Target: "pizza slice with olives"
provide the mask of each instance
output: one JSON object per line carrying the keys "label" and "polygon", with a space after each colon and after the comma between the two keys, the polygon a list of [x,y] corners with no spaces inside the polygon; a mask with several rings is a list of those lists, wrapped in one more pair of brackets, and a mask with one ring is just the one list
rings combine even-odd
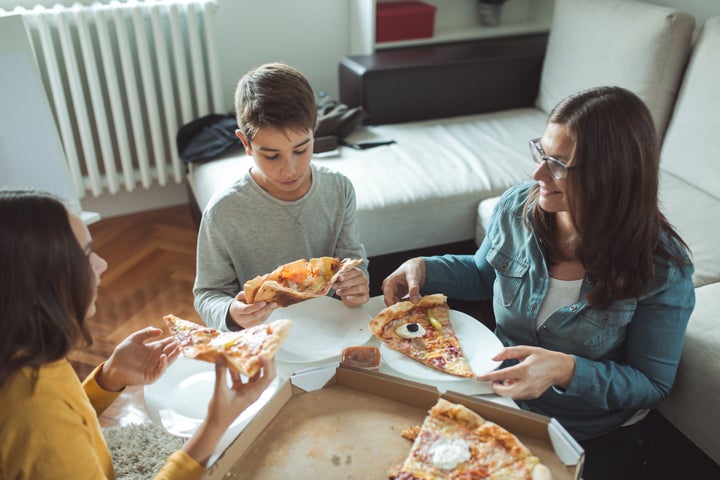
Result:
{"label": "pizza slice with olives", "polygon": [[457,376],[470,378],[475,376],[464,354],[450,319],[450,311],[446,302],[447,298],[444,294],[434,294],[421,297],[417,304],[407,301],[399,302],[382,310],[369,324],[370,330],[389,347],[424,365],[442,372]]}

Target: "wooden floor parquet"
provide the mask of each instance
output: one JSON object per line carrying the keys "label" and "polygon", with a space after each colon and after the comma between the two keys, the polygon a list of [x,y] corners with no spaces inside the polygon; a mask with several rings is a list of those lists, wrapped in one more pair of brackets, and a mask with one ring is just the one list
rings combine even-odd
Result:
{"label": "wooden floor parquet", "polygon": [[[101,220],[89,227],[93,239],[95,252],[108,262],[108,270],[102,275],[96,304],[97,312],[87,323],[93,338],[93,345],[76,347],[69,357],[78,375],[83,378],[110,355],[115,346],[131,333],[150,325],[164,329],[162,317],[169,313],[193,320],[200,320],[193,306],[192,286],[194,282],[197,227],[187,206],[178,206]],[[141,387],[130,387],[101,417],[101,426],[113,426],[147,422]]]}

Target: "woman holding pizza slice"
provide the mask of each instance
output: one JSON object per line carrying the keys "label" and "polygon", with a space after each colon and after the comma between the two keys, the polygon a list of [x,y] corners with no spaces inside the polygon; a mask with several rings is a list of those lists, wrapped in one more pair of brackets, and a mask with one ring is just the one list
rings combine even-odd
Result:
{"label": "woman holding pizza slice", "polygon": [[[0,190],[0,270],[3,274],[0,292],[0,478],[13,479],[75,478],[115,478],[110,455],[97,418],[128,385],[144,385],[156,381],[180,352],[172,337],[159,339],[162,329],[149,327],[132,334],[117,346],[109,359],[97,367],[82,384],[66,357],[80,338],[92,343],[84,321],[95,313],[95,301],[101,274],[107,269],[107,263],[93,251],[90,233],[78,215],[68,210],[59,199],[47,193],[19,190]],[[227,385],[225,363],[216,363],[216,384],[206,418],[192,438],[170,457],[155,478],[165,479],[199,479],[204,473],[206,464],[227,428],[241,412],[257,400],[275,376],[274,362],[263,361],[263,371],[243,384],[239,375],[231,374],[232,386]]]}
{"label": "woman holding pizza slice", "polygon": [[677,369],[687,324],[694,305],[693,268],[686,245],[661,212],[658,203],[659,143],[650,111],[636,95],[620,87],[598,87],[569,96],[550,112],[544,135],[529,142],[531,156],[536,164],[532,182],[525,182],[506,190],[495,208],[484,240],[474,255],[450,255],[409,259],[382,283],[386,304],[391,305],[407,293],[414,302],[422,292],[442,292],[451,297],[493,301],[497,335],[506,347],[492,358],[504,362],[501,369],[478,376],[479,381],[492,381],[496,394],[514,399],[523,408],[558,419],[586,450],[584,480],[644,478],[646,434],[642,420],[649,409],[658,407],[670,391]]}

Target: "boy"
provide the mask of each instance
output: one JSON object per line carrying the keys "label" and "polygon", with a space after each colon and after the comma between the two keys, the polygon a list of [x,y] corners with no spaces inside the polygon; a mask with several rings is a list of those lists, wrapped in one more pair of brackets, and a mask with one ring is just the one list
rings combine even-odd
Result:
{"label": "boy", "polygon": [[255,163],[245,175],[228,189],[213,198],[203,213],[198,237],[197,256],[197,273],[194,286],[195,308],[208,326],[233,330],[250,327],[266,320],[277,304],[261,302],[246,304],[242,284],[256,276],[270,272],[281,265],[298,259],[331,256],[339,258],[363,258],[362,265],[341,276],[333,288],[345,305],[354,307],[366,303],[369,298],[366,252],[359,239],[354,188],[349,180],[341,174],[311,163],[317,115],[314,93],[307,79],[294,68],[280,63],[270,63],[251,70],[239,82],[234,96],[239,128],[236,134]]}

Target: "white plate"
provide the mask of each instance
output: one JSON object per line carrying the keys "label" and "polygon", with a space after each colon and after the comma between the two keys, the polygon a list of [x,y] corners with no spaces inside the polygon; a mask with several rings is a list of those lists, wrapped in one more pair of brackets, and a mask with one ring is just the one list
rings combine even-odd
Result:
{"label": "white plate", "polygon": [[[151,420],[169,433],[181,437],[191,437],[207,415],[207,408],[214,390],[215,378],[215,367],[212,363],[184,358],[180,356],[167,370],[160,379],[144,388],[144,398],[147,411]],[[231,424],[223,438],[222,444],[235,438],[278,389],[279,379],[275,378],[259,399],[239,415],[235,421]]]}
{"label": "white plate", "polygon": [[367,342],[373,336],[368,327],[371,317],[364,309],[347,307],[340,300],[325,296],[298,303],[285,308],[278,308],[271,315],[267,321],[285,318],[292,320],[293,324],[288,336],[282,344],[276,356],[278,360],[293,363],[300,363],[331,359],[340,355],[346,346],[361,345]]}
{"label": "white plate", "polygon": [[[492,361],[491,357],[499,351],[503,346],[499,339],[484,325],[476,319],[460,311],[450,310],[450,320],[455,330],[463,351],[474,373],[479,375],[497,368],[501,362]],[[383,360],[393,369],[400,373],[417,379],[429,381],[461,381],[469,379],[463,377],[447,374],[426,366],[412,359],[401,353],[391,349],[383,342],[380,348]]]}

